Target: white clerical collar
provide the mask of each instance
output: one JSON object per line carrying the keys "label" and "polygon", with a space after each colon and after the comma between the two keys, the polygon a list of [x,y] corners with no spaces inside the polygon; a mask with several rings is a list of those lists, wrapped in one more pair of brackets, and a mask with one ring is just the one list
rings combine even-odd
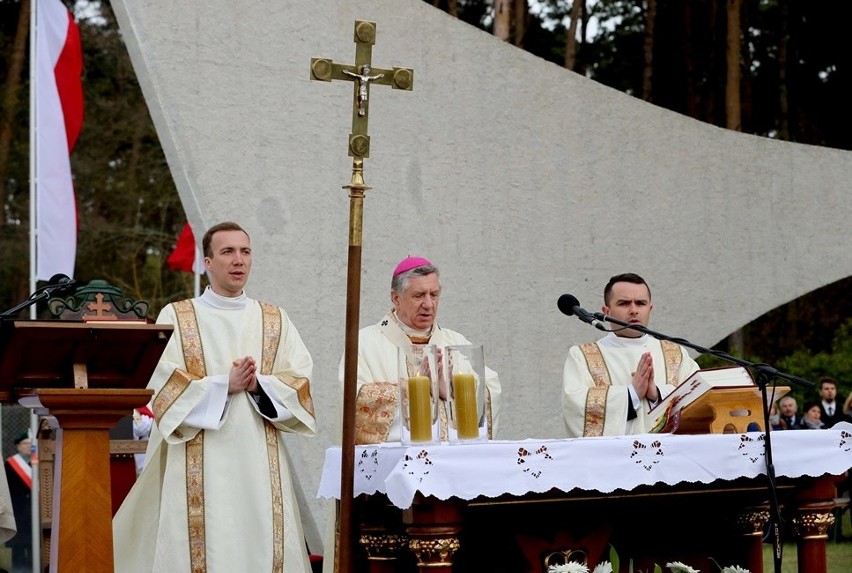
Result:
{"label": "white clerical collar", "polygon": [[206,307],[223,310],[242,310],[247,306],[248,298],[244,290],[240,295],[233,297],[225,297],[215,293],[209,285],[208,285],[202,295],[197,298],[198,303]]}
{"label": "white clerical collar", "polygon": [[599,344],[612,348],[639,348],[646,347],[651,338],[649,334],[644,334],[638,338],[620,337],[612,333],[610,333],[598,341]]}
{"label": "white clerical collar", "polygon": [[419,330],[408,326],[398,317],[395,309],[391,311],[391,315],[402,331],[409,337],[413,336],[415,337],[426,338],[430,337],[433,329],[434,324],[427,329]]}

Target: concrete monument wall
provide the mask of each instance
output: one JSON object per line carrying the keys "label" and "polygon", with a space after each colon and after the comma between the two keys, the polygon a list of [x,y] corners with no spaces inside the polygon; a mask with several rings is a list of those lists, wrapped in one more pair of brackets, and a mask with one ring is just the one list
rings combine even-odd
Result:
{"label": "concrete monument wall", "polygon": [[[504,389],[499,438],[564,437],[560,400],[562,367],[569,345],[596,338],[599,332],[557,311],[556,299],[572,292],[588,310],[598,310],[607,278],[621,272],[636,271],[650,281],[655,308],[650,327],[709,346],[766,311],[852,273],[848,239],[852,153],[786,143],[720,129],[642,102],[535,57],[416,0],[209,1],[113,0],[120,25],[192,227],[199,237],[206,227],[223,220],[237,220],[249,230],[256,255],[248,295],[284,305],[316,360],[312,390],[321,430],[316,440],[291,439],[291,454],[308,498],[314,498],[325,448],[339,442],[340,390],[337,374],[343,346],[349,200],[345,190],[352,170],[346,144],[351,122],[352,84],[309,82],[310,57],[328,57],[345,64],[354,62],[353,24],[356,18],[378,22],[372,63],[377,67],[410,66],[416,70],[412,93],[374,86],[370,93],[371,157],[366,160],[365,181],[373,187],[365,200],[361,324],[375,323],[389,307],[390,270],[409,253],[426,256],[441,268],[444,290],[438,322],[485,344],[487,363],[500,373]],[[314,502],[314,516],[320,523],[325,515]]]}

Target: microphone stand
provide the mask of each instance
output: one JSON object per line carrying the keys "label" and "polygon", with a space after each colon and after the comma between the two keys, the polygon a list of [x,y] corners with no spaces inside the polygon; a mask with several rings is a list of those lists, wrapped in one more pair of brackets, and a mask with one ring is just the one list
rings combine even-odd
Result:
{"label": "microphone stand", "polygon": [[51,297],[53,289],[44,288],[43,290],[34,292],[28,299],[7,310],[0,313],[0,319],[4,320],[13,319],[23,310],[37,303]]}
{"label": "microphone stand", "polygon": [[23,310],[41,301],[51,298],[55,293],[60,294],[73,286],[73,282],[58,284],[49,284],[42,287],[31,294],[29,298],[9,309],[0,313],[0,320],[5,320],[14,319]]}
{"label": "microphone stand", "polygon": [[605,321],[649,335],[659,340],[669,341],[694,350],[702,354],[711,355],[726,361],[755,371],[755,381],[761,391],[764,423],[764,447],[769,496],[771,533],[773,538],[773,559],[775,573],[781,573],[781,562],[782,548],[780,530],[782,521],[778,502],[770,435],[769,408],[767,388],[776,377],[806,388],[812,388],[814,383],[806,379],[782,372],[765,363],[756,363],[735,357],[725,352],[704,347],[694,344],[685,339],[672,337],[649,329],[645,326],[627,323],[599,312],[586,314],[590,320],[580,317],[584,322],[588,322],[601,330],[606,330],[600,321]]}

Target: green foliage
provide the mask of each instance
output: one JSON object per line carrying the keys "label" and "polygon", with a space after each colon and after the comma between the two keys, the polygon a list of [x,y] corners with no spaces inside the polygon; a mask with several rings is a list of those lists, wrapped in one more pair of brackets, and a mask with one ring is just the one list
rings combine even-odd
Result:
{"label": "green foliage", "polygon": [[[826,376],[834,378],[838,383],[838,394],[844,397],[848,396],[852,390],[852,319],[849,319],[838,329],[832,342],[831,350],[814,353],[804,349],[796,351],[778,362],[778,367],[782,370],[790,373],[816,382],[821,377]],[[797,392],[797,394],[814,397],[815,391]]]}
{"label": "green foliage", "polygon": [[[836,329],[828,350],[815,351],[808,348],[801,347],[768,363],[781,371],[815,382],[826,375],[838,381],[838,394],[844,398],[852,392],[852,319],[848,319]],[[796,397],[799,404],[816,398],[818,388],[808,389],[791,384],[791,394]],[[708,355],[703,355],[695,359],[701,368],[730,366],[730,362]],[[761,363],[763,358],[752,355],[744,358],[750,362]],[[781,385],[789,385],[783,380],[776,380]]]}
{"label": "green foliage", "polygon": [[620,571],[620,560],[617,552],[614,547],[610,544],[609,553],[609,560],[612,566],[614,572]]}

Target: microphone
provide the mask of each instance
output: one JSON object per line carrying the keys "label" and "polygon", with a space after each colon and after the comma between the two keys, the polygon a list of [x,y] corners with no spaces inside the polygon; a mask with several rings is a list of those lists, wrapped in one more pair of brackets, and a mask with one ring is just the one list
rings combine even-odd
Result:
{"label": "microphone", "polygon": [[562,313],[568,316],[576,316],[582,321],[592,325],[601,330],[607,331],[602,322],[594,315],[581,307],[577,298],[569,294],[562,294],[557,301],[557,306]]}
{"label": "microphone", "polygon": [[75,291],[77,282],[73,279],[62,273],[59,273],[54,275],[49,279],[48,284],[42,287],[38,291],[47,291],[52,296],[66,294]]}

